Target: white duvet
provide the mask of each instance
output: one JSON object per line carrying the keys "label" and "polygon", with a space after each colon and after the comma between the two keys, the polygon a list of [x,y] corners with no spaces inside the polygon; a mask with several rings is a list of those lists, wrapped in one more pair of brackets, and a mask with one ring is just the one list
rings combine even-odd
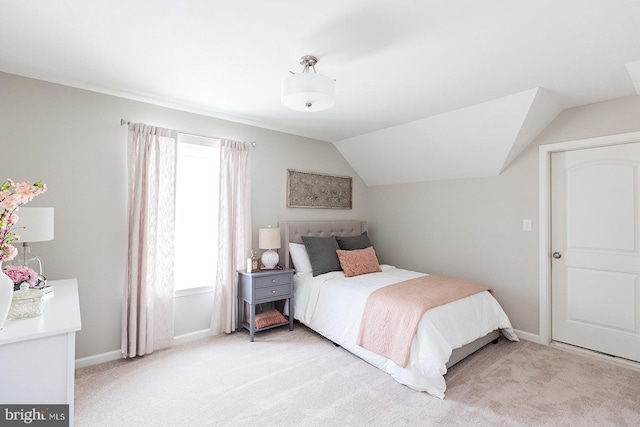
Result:
{"label": "white duvet", "polygon": [[507,338],[514,341],[518,340],[504,311],[495,298],[488,292],[482,292],[427,311],[422,318],[412,344],[410,357],[406,368],[401,367],[389,359],[372,352],[356,344],[362,315],[368,295],[378,288],[424,275],[425,274],[382,265],[382,272],[346,278],[341,271],[332,272],[313,277],[311,273],[294,277],[294,317],[317,332],[361,358],[388,373],[400,383],[440,398],[444,398],[446,365],[453,350],[471,342],[499,328]]}

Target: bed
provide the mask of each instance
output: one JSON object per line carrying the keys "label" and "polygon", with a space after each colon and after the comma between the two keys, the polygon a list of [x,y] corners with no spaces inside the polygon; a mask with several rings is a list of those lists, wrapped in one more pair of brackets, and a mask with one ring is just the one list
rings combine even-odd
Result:
{"label": "bed", "polygon": [[[372,292],[385,286],[427,275],[423,273],[406,270],[383,264],[378,265],[380,271],[349,277],[342,271],[331,271],[314,276],[299,255],[304,238],[309,244],[310,238],[337,236],[346,238],[366,236],[367,228],[366,221],[291,221],[279,223],[282,243],[281,258],[286,268],[295,268],[293,310],[295,319],[350,352],[391,375],[398,382],[416,390],[426,392],[439,398],[444,398],[446,383],[444,377],[449,367],[491,342],[496,342],[501,333],[512,342],[518,340],[506,315],[495,298],[488,292],[480,292],[428,310],[420,319],[412,341],[407,363],[404,367],[383,356],[358,345],[358,335],[361,321],[367,299]],[[300,266],[291,259],[294,251]]]}

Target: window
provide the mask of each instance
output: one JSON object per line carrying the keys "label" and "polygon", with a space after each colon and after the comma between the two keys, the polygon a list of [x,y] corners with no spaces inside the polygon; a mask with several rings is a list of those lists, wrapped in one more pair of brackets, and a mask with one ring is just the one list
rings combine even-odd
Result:
{"label": "window", "polygon": [[175,263],[175,279],[174,292],[203,287],[210,287],[214,285],[217,260],[218,231],[219,155],[219,140],[215,139],[179,134],[178,139],[176,172]]}

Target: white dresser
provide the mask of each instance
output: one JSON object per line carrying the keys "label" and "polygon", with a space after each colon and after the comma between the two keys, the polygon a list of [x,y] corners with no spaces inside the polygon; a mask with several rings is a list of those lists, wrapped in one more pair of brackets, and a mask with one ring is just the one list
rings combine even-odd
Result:
{"label": "white dresser", "polygon": [[6,320],[4,328],[0,332],[0,404],[69,404],[69,425],[73,425],[75,364],[75,334],[81,327],[77,279],[63,280],[51,281],[54,287],[53,296],[46,297],[44,304],[44,313],[36,317],[19,320]]}

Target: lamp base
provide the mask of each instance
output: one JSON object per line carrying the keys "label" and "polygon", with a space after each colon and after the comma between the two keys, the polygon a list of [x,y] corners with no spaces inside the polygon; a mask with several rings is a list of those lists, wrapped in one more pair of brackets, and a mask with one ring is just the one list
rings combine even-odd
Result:
{"label": "lamp base", "polygon": [[279,261],[279,256],[277,252],[271,249],[266,251],[262,254],[261,259],[262,263],[266,269],[271,269],[275,268]]}
{"label": "lamp base", "polygon": [[42,262],[39,256],[32,253],[31,252],[27,242],[23,242],[22,246],[18,248],[18,252],[13,260],[5,262],[6,265],[27,267],[35,271],[39,275],[44,275],[43,269]]}

